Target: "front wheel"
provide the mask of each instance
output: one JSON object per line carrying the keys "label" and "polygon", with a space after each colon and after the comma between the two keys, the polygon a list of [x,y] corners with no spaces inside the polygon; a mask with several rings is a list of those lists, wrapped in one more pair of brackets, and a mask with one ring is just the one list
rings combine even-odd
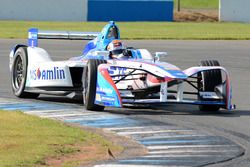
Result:
{"label": "front wheel", "polygon": [[16,51],[14,57],[13,63],[11,71],[11,84],[14,95],[21,98],[35,98],[39,96],[39,94],[25,92],[25,87],[27,75],[27,69],[28,63],[27,48],[25,47],[19,47]]}
{"label": "front wheel", "polygon": [[[199,73],[198,74],[198,87],[199,91],[212,92],[214,92],[216,86],[222,84],[222,75],[220,70],[208,70],[210,71],[206,71]],[[199,105],[200,112],[201,111],[218,111],[220,108],[220,106],[216,105]],[[205,61],[201,61],[200,65],[203,66],[220,66],[219,62],[216,60],[203,60]],[[200,100],[204,100],[199,96],[198,94],[198,99]]]}
{"label": "front wheel", "polygon": [[105,60],[91,59],[90,59],[87,64],[87,65],[84,70],[82,79],[83,87],[83,98],[84,104],[87,110],[103,111],[104,110],[104,106],[102,106],[95,104],[96,89],[97,79],[98,65],[106,63],[106,61]]}

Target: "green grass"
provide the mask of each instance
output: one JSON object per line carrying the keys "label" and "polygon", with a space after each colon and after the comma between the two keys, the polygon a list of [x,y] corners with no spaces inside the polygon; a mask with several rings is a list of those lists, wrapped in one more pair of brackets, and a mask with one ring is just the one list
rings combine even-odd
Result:
{"label": "green grass", "polygon": [[121,27],[122,37],[129,39],[250,39],[250,24],[232,23],[173,23],[160,22],[156,23],[124,23],[119,27]]}
{"label": "green grass", "polygon": [[[181,8],[188,9],[218,9],[219,4],[219,0],[180,0]],[[176,7],[177,9],[177,4],[178,0],[174,0],[175,9]]]}
{"label": "green grass", "polygon": [[[121,34],[121,39],[198,39],[220,39],[218,40],[226,39],[243,40],[250,39],[250,24],[238,23],[189,23],[167,22],[121,22],[117,23],[120,28]],[[40,29],[47,30],[61,30],[84,31],[95,31],[100,32],[103,26],[108,23],[104,22],[39,22],[17,21],[0,21],[0,38],[27,38],[27,30],[32,27],[36,27]]]}
{"label": "green grass", "polygon": [[19,112],[8,112],[0,110],[0,166],[7,166],[11,167],[20,166],[24,166],[26,167],[40,165],[46,165],[45,158],[48,157],[59,157],[63,155],[78,152],[79,148],[71,146],[78,143],[81,146],[86,146],[95,145],[101,149],[109,147],[114,150],[121,149],[105,140],[101,137],[97,135],[80,129],[75,127],[68,126],[60,122],[55,121],[46,119],[39,118],[34,116],[27,115],[23,113]]}

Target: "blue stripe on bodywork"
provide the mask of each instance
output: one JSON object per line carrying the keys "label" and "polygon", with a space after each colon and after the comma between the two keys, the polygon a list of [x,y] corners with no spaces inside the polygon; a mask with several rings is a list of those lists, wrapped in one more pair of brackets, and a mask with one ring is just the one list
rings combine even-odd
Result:
{"label": "blue stripe on bodywork", "polygon": [[137,57],[138,59],[142,59],[142,56],[140,51],[138,49],[137,52]]}
{"label": "blue stripe on bodywork", "polygon": [[38,110],[36,109],[43,110],[58,110],[68,108],[70,108],[70,106],[68,107],[55,104],[46,104],[46,105],[42,103],[37,103],[31,102],[33,103],[20,103],[8,104],[10,103],[4,104],[0,104],[0,109],[5,110],[9,110],[13,111],[20,110],[24,111],[24,112],[32,110]]}
{"label": "blue stripe on bodywork", "polygon": [[168,70],[164,69],[173,76],[179,79],[186,79],[189,77],[181,71],[179,70]]}
{"label": "blue stripe on bodywork", "polygon": [[87,54],[89,51],[96,48],[96,44],[95,44],[94,40],[92,40],[88,42],[83,51],[83,55]]}

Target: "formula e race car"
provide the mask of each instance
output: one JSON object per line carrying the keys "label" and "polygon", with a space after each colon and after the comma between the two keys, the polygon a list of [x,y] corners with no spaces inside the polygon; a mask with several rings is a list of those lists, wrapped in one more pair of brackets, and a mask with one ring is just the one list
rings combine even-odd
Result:
{"label": "formula e race car", "polygon": [[[14,46],[10,53],[10,58],[11,84],[15,96],[22,98],[35,98],[42,94],[58,95],[67,96],[71,98],[82,98],[84,105],[87,110],[104,110],[104,106],[119,107],[144,104],[158,105],[161,104],[191,104],[198,105],[200,110],[218,111],[221,107],[230,111],[235,106],[231,104],[232,92],[228,73],[225,68],[221,67],[217,60],[205,60],[200,62],[200,65],[183,70],[169,63],[160,61],[160,58],[166,54],[166,52],[156,52],[154,56],[147,49],[121,48],[126,58],[113,58],[110,51],[107,48],[112,41],[120,39],[120,34],[118,26],[112,21],[104,27],[100,33],[92,32],[47,31],[43,31],[33,28],[28,31],[28,45],[18,44]],[[60,39],[83,40],[89,40],[88,44],[84,48],[81,56],[71,58],[65,61],[52,61],[48,53],[43,49],[38,46],[38,39]]]}

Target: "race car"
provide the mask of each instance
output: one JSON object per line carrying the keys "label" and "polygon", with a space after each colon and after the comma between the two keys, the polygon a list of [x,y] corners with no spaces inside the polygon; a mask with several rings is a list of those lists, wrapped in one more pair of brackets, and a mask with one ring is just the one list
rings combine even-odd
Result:
{"label": "race car", "polygon": [[[231,84],[228,73],[226,69],[220,66],[219,62],[215,60],[205,60],[200,62],[200,65],[183,70],[170,63],[161,61],[161,57],[167,54],[164,52],[157,52],[153,55],[146,49],[138,49],[131,47],[121,47],[120,42],[120,34],[118,26],[112,20],[102,29],[101,33],[93,32],[48,31],[39,30],[35,28],[29,29],[28,36],[28,44],[18,44],[13,47],[10,53],[10,58],[11,84],[14,95],[21,98],[37,98],[40,94],[59,95],[82,99],[84,105],[87,110],[101,111],[106,107],[123,107],[136,105],[140,105],[181,104],[189,104],[198,105],[200,110],[217,111],[221,108],[232,110],[235,106],[231,104],[232,94]],[[83,48],[82,55],[63,61],[53,61],[47,51],[42,48],[38,47],[38,39],[59,39],[82,40],[89,40],[88,44]],[[113,51],[109,50],[111,42],[125,55],[121,58],[112,56]]]}

